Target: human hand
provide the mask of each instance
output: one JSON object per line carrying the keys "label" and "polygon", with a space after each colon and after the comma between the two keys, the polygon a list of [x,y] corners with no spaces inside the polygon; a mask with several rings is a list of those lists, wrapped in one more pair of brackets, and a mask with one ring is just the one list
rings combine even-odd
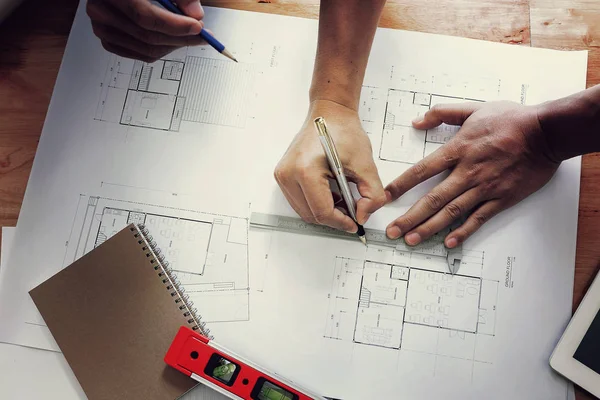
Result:
{"label": "human hand", "polygon": [[408,212],[387,226],[387,236],[394,239],[404,235],[407,244],[416,245],[462,218],[467,218],[462,225],[447,235],[445,245],[452,248],[463,242],[491,218],[503,210],[512,206],[539,189],[549,181],[560,164],[551,157],[547,140],[538,120],[538,109],[507,102],[436,105],[419,121],[414,121],[413,126],[418,129],[431,129],[443,123],[462,126],[454,138],[442,147],[413,166],[386,187],[386,195],[388,203],[395,200],[420,183],[446,170],[450,170],[449,176],[410,208]]}
{"label": "human hand", "polygon": [[345,213],[343,202],[335,202],[329,184],[329,179],[334,179],[330,169],[313,122],[316,117],[322,116],[326,121],[331,135],[334,141],[348,180],[355,183],[362,198],[358,200],[356,215],[359,223],[364,224],[373,212],[384,205],[386,199],[381,181],[372,157],[372,150],[370,141],[362,127],[357,111],[334,102],[326,100],[314,100],[311,105],[306,121],[277,166],[274,175],[285,196],[293,208],[306,222],[327,225],[334,228],[354,233],[358,230],[355,222]]}
{"label": "human hand", "polygon": [[202,20],[204,13],[199,0],[178,0],[178,5],[187,16],[178,15],[152,4],[149,0],[87,0],[87,12],[91,20],[94,33],[100,38],[105,49],[120,56],[141,60],[147,62],[152,62],[181,47],[195,45],[200,45],[206,43],[198,35],[203,27]]}

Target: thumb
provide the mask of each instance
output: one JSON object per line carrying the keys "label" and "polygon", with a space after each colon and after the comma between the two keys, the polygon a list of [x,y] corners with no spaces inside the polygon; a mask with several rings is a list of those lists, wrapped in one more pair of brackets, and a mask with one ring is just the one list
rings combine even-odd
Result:
{"label": "thumb", "polygon": [[372,161],[371,165],[359,175],[353,176],[353,180],[356,184],[361,197],[357,203],[357,213],[356,211],[357,222],[362,225],[367,222],[372,213],[373,213],[382,207],[386,204],[386,197],[384,189],[376,167]]}
{"label": "thumb", "polygon": [[199,0],[178,0],[177,3],[181,9],[187,16],[200,20],[204,17],[204,11],[201,5]]}
{"label": "thumb", "polygon": [[451,125],[462,125],[471,114],[480,108],[481,104],[474,102],[468,102],[470,103],[452,104],[439,104],[435,105],[421,117],[419,117],[411,122],[416,129],[424,130],[434,128],[444,123]]}

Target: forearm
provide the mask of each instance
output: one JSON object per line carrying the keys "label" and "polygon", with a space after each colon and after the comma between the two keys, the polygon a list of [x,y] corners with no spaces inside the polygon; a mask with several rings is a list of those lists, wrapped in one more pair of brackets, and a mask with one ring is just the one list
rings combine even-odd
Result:
{"label": "forearm", "polygon": [[322,0],[320,10],[318,44],[310,96],[311,101],[318,100],[330,100],[356,110],[358,109],[360,93],[372,43],[385,0]]}
{"label": "forearm", "polygon": [[540,124],[548,141],[550,158],[559,162],[580,155],[600,151],[600,85],[591,88],[571,96],[541,105],[538,114]]}

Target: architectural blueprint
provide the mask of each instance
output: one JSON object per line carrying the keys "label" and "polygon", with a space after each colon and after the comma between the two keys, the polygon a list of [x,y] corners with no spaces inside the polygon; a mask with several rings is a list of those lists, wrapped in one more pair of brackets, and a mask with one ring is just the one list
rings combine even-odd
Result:
{"label": "architectural blueprint", "polygon": [[[310,359],[298,355],[292,359],[306,367],[310,362],[325,363],[334,355],[341,363],[325,377],[311,377],[324,387],[326,395],[366,399],[373,389],[366,386],[351,391],[361,390],[352,397],[346,390],[330,393],[327,378],[358,375],[368,380],[376,379],[378,369],[364,371],[356,367],[365,363],[392,371],[399,377],[413,375],[409,368],[418,368],[420,376],[443,384],[450,379],[458,380],[473,389],[487,382],[487,373],[503,360],[494,350],[497,346],[498,314],[504,311],[498,307],[501,291],[509,295],[500,279],[506,271],[494,268],[497,263],[486,259],[486,252],[466,248],[458,275],[449,274],[446,259],[436,248],[422,248],[415,250],[407,247],[398,249],[370,244],[367,248],[346,239],[325,238],[279,231],[258,231],[251,226],[251,254],[254,270],[264,269],[254,279],[256,285],[261,284],[265,290],[254,295],[256,302],[264,303],[264,314],[250,321],[250,326],[285,319],[285,315],[293,315],[308,325],[304,326],[289,321],[290,327],[278,326],[278,335],[287,336],[298,330],[298,337],[306,335],[311,337]],[[296,293],[285,294],[276,288],[282,279],[294,280],[298,287],[306,287],[299,302]],[[417,397],[421,392],[416,385],[405,383],[403,389],[408,398]],[[261,346],[262,340],[248,327],[247,338]],[[216,336],[235,342],[227,333],[217,329]],[[394,388],[386,383],[378,393],[394,392]],[[276,360],[277,368],[287,368],[286,360]],[[309,289],[312,281],[319,282],[319,289]],[[315,253],[298,258],[298,254],[307,254],[312,247]]]}
{"label": "architectural blueprint", "polygon": [[[441,271],[412,267],[399,261],[393,264],[336,257],[332,289],[329,295],[329,307],[325,336],[332,339],[343,340],[353,340],[354,342],[397,349],[401,348],[403,331],[413,325],[418,325],[451,330],[456,332],[493,334],[493,326],[499,282],[486,280],[479,275],[472,276],[460,274],[453,276]],[[482,259],[472,263],[481,263],[482,270],[483,255],[466,254],[466,259]],[[420,266],[419,262],[412,265]]]}
{"label": "architectural blueprint", "polygon": [[207,322],[220,322],[243,321],[248,319],[249,311],[248,262],[247,258],[248,228],[247,219],[216,214],[211,214],[141,203],[136,203],[93,196],[81,196],[77,218],[74,220],[73,235],[69,241],[65,267],[105,241],[131,223],[144,224],[152,234],[153,238],[186,289],[192,301],[199,304],[218,303],[219,307],[208,309],[203,314],[203,319]]}
{"label": "architectural blueprint", "polygon": [[[362,91],[360,108],[361,118],[367,132],[371,134],[372,140],[378,144],[375,156],[382,161],[397,162],[409,164],[413,164],[436,150],[451,139],[457,132],[459,128],[443,124],[439,127],[425,131],[419,131],[413,128],[411,123],[415,116],[421,116],[436,104],[445,103],[458,103],[466,101],[485,101],[469,97],[470,95],[493,100],[502,97],[498,91],[501,82],[483,82],[487,86],[472,88],[464,87],[471,92],[462,92],[463,97],[435,94],[435,89],[443,93],[443,89],[431,88],[426,86],[419,89],[410,86],[404,81],[397,82],[392,77],[391,81],[406,89],[380,88],[364,86]],[[432,77],[434,83],[437,77]],[[380,119],[383,114],[383,123]]]}
{"label": "architectural blueprint", "polygon": [[[273,170],[305,118],[317,36],[317,21],[205,7],[206,25],[230,48],[241,63],[233,64],[210,48],[183,48],[151,64],[128,60],[106,53],[93,33],[81,2],[62,63],[23,204],[13,249],[0,282],[0,341],[59,351],[27,292],[108,238],[128,221],[144,222],[172,264],[219,342],[250,359],[330,397],[346,399],[387,398],[505,399],[509,398],[566,399],[567,384],[548,367],[548,357],[571,313],[580,159],[565,161],[549,184],[533,196],[490,221],[465,244],[465,256],[458,275],[450,276],[441,257],[424,249],[392,249],[350,241],[280,232],[259,232],[247,227],[250,212],[295,216],[273,179]],[[359,116],[372,144],[373,156],[384,185],[458,134],[457,128],[444,125],[428,131],[414,131],[409,122],[440,102],[509,100],[528,105],[568,95],[585,87],[586,53],[567,53],[416,33],[380,29],[376,36],[362,89]],[[437,176],[371,216],[366,228],[381,230],[441,179]]]}
{"label": "architectural blueprint", "polygon": [[164,130],[179,131],[182,120],[186,121],[244,128],[249,117],[247,104],[251,100],[255,76],[254,65],[248,64],[232,63],[228,61],[206,57],[186,55],[187,51],[182,49],[152,64],[135,61],[112,55],[109,60],[95,117],[99,121],[116,122],[125,125]]}
{"label": "architectural blueprint", "polygon": [[430,130],[420,131],[412,128],[412,120],[424,114],[436,104],[460,103],[465,101],[476,102],[492,101],[509,98],[526,105],[528,87],[527,83],[517,81],[507,82],[497,78],[460,78],[424,71],[415,72],[404,70],[402,66],[390,65],[386,75],[390,77],[375,85],[363,86],[359,108],[359,114],[365,130],[370,136],[373,147],[373,155],[381,171],[392,170],[394,175],[390,175],[390,180],[397,175],[397,171],[405,169],[432,153],[453,138],[458,131],[458,127],[444,124]]}

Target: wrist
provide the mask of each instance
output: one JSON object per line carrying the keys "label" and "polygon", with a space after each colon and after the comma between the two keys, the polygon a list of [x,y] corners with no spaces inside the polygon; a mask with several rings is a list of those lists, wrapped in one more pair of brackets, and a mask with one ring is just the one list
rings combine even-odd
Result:
{"label": "wrist", "polygon": [[360,88],[355,88],[355,85],[347,82],[344,82],[332,76],[332,77],[317,79],[319,78],[314,78],[309,91],[309,98],[311,103],[322,100],[333,102],[358,112],[360,96]]}
{"label": "wrist", "polygon": [[326,118],[336,118],[340,117],[347,118],[358,118],[358,111],[345,105],[333,100],[324,98],[316,98],[318,99],[311,100],[309,104],[309,109],[308,116],[311,118],[315,118],[318,116],[322,116]]}
{"label": "wrist", "polygon": [[600,104],[585,96],[579,94],[572,96],[540,104],[537,108],[537,114],[539,123],[548,145],[549,158],[557,162],[561,162],[572,157],[600,150],[598,146],[598,132],[600,116]]}

